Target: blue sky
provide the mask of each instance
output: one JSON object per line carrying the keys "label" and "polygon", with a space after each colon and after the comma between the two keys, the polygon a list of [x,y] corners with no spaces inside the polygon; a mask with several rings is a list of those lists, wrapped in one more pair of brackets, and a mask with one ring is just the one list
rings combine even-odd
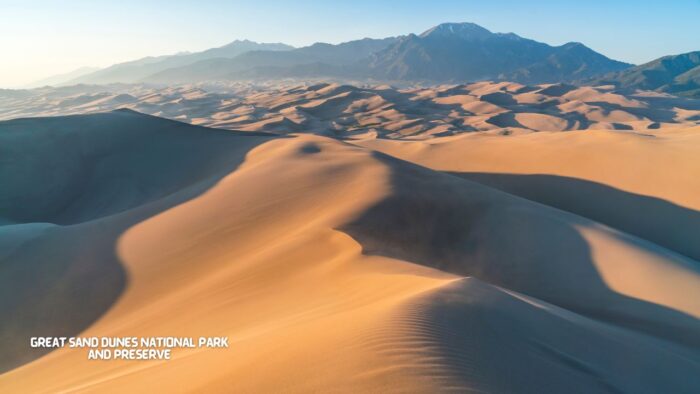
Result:
{"label": "blue sky", "polygon": [[388,1],[374,0],[335,1],[299,0],[294,1],[134,0],[105,1],[101,0],[0,0],[0,47],[4,53],[0,68],[0,87],[18,86],[50,75],[71,71],[82,66],[102,66],[146,56],[200,50],[225,44],[236,39],[287,43],[298,46],[320,41],[335,43],[363,37],[382,37],[421,32],[441,22],[475,22],[493,31],[510,32],[555,45],[571,41],[579,41],[612,58],[635,63],[642,63],[663,55],[700,50],[700,0],[648,1],[518,1],[422,0]]}

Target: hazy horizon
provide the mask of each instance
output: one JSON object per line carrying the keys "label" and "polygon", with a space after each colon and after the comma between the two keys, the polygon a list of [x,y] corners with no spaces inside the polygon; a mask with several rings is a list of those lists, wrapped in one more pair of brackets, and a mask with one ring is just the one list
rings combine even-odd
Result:
{"label": "hazy horizon", "polygon": [[700,31],[693,18],[700,9],[700,2],[682,1],[661,5],[645,2],[618,1],[612,2],[597,1],[580,4],[546,1],[533,5],[509,0],[491,4],[472,1],[439,0],[428,3],[415,1],[388,1],[377,4],[364,0],[340,4],[331,4],[310,0],[291,4],[274,0],[263,4],[248,1],[203,1],[196,4],[184,1],[154,1],[144,5],[132,0],[118,2],[75,0],[58,4],[44,0],[29,5],[16,0],[0,1],[0,36],[4,37],[5,60],[0,66],[0,88],[16,88],[53,75],[70,72],[82,67],[103,67],[148,56],[167,55],[185,51],[194,52],[224,45],[240,38],[260,42],[281,42],[298,47],[318,42],[338,43],[365,37],[379,38],[417,33],[443,22],[474,22],[494,32],[510,32],[553,45],[560,45],[570,41],[578,41],[613,59],[639,64],[666,55],[700,50],[693,39]]}

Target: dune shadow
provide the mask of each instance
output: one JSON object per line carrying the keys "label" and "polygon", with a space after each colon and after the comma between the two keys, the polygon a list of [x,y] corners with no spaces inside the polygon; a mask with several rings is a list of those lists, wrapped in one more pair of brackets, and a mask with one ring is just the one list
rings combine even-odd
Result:
{"label": "dune shadow", "polygon": [[464,278],[411,301],[412,313],[411,318],[430,325],[430,330],[422,330],[422,338],[432,344],[430,348],[443,364],[447,377],[445,385],[476,389],[480,392],[555,393],[660,393],[664,392],[691,393],[700,384],[699,353],[683,352],[684,357],[678,357],[679,347],[652,337],[635,334],[615,326],[569,313],[544,302],[525,298],[472,278]]}
{"label": "dune shadow", "polygon": [[637,100],[646,102],[651,108],[660,108],[666,110],[672,110],[675,108],[679,108],[687,110],[700,110],[700,99],[673,96],[665,97],[650,97],[640,96],[634,92],[627,92],[633,98]]}
{"label": "dune shadow", "polygon": [[647,108],[641,108],[628,106],[624,106],[619,104],[606,102],[596,102],[592,101],[587,103],[587,104],[596,106],[602,109],[607,116],[614,111],[621,111],[626,112],[635,116],[639,119],[647,118],[655,122],[674,123],[676,122],[676,111],[672,108],[658,106]]}
{"label": "dune shadow", "polygon": [[515,128],[519,128],[530,129],[520,123],[519,123],[515,116],[515,113],[511,112],[504,113],[498,114],[487,119],[486,122],[498,127],[505,128],[510,127]]}
{"label": "dune shadow", "polygon": [[[0,123],[0,138],[11,144],[16,165],[29,167],[37,164],[24,161],[44,158],[35,172],[25,173],[27,179],[11,176],[14,168],[0,174],[1,183],[14,186],[12,193],[7,189],[0,193],[0,215],[5,223],[0,229],[0,252],[0,373],[8,372],[53,350],[30,347],[30,337],[69,337],[78,335],[108,311],[128,285],[128,275],[116,253],[117,241],[126,230],[140,222],[201,195],[242,163],[247,152],[274,137],[264,133],[247,133],[205,128],[127,111],[115,111],[110,113],[50,118],[30,118]],[[37,231],[16,241],[19,230],[33,223],[45,223]],[[53,161],[51,151],[78,161]],[[75,151],[61,143],[68,143],[81,148]],[[50,179],[60,175],[63,179]]]}
{"label": "dune shadow", "polygon": [[439,173],[377,152],[376,157],[392,170],[391,181],[392,193],[349,223],[340,228],[362,245],[363,253],[397,258],[462,276],[472,276],[486,282],[531,296],[586,316],[694,347],[700,346],[700,322],[696,318],[674,309],[626,296],[610,289],[596,268],[589,245],[575,226],[586,224],[582,218],[536,204],[457,177]]}
{"label": "dune shadow", "polygon": [[480,96],[480,100],[486,102],[499,106],[513,106],[518,105],[518,103],[511,94],[502,92],[495,92]]}
{"label": "dune shadow", "polygon": [[473,181],[534,201],[582,216],[644,239],[691,258],[700,262],[700,243],[697,238],[700,231],[700,211],[680,206],[666,200],[625,191],[604,184],[576,178],[551,175],[533,175],[467,172],[449,172],[449,174]]}
{"label": "dune shadow", "polygon": [[558,84],[554,84],[544,88],[538,91],[538,93],[552,97],[560,97],[574,90],[578,89],[578,87],[573,85],[565,84],[562,83]]}

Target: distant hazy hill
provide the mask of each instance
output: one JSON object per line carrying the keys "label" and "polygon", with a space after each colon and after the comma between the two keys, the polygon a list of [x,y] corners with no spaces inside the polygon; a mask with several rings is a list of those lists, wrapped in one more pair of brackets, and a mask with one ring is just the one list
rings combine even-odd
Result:
{"label": "distant hazy hill", "polygon": [[129,62],[120,63],[98,71],[72,79],[70,83],[104,84],[111,83],[129,83],[138,82],[149,76],[171,68],[184,66],[208,59],[232,58],[246,52],[258,50],[275,51],[283,51],[295,49],[291,46],[279,43],[258,43],[246,40],[237,40],[231,43],[221,47],[209,49],[201,52],[154,57],[149,57]]}
{"label": "distant hazy hill", "polygon": [[78,78],[95,72],[100,69],[96,67],[82,67],[70,72],[51,76],[28,84],[25,88],[31,88],[47,86],[59,86],[68,82],[74,80]]}
{"label": "distant hazy hill", "polygon": [[623,88],[650,90],[655,90],[683,96],[700,98],[700,51],[662,57],[651,62],[616,73],[609,74],[593,81],[599,84],[613,84]]}
{"label": "distant hazy hill", "polygon": [[477,25],[469,23],[446,23],[435,27],[419,35],[409,35],[390,47],[373,55],[368,64],[372,76],[392,80],[415,80],[456,81],[487,79],[505,79],[528,83],[555,82],[566,81],[627,68],[631,65],[610,59],[578,43],[570,43],[556,47],[521,37],[515,34],[493,33]]}
{"label": "distant hazy hill", "polygon": [[365,38],[363,39],[337,44],[317,43],[310,46],[282,52],[262,51],[251,51],[230,59],[219,58],[202,61],[189,65],[166,70],[148,77],[144,81],[151,82],[169,83],[178,82],[190,82],[217,79],[238,79],[252,77],[262,77],[327,76],[331,74],[349,74],[342,72],[347,65],[355,65],[359,59],[367,58],[373,53],[385,48],[398,40],[397,38],[374,39]]}

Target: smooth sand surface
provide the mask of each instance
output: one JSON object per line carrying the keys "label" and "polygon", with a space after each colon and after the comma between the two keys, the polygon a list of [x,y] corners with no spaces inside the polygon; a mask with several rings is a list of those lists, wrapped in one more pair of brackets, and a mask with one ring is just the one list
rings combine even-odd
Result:
{"label": "smooth sand surface", "polygon": [[[605,131],[470,134],[419,141],[356,139],[350,143],[308,133],[278,136],[207,129],[125,111],[102,114],[17,120],[0,123],[0,154],[6,159],[0,179],[12,187],[0,193],[0,347],[3,357],[0,392],[566,392],[693,393],[700,385],[700,270],[691,233],[698,228],[691,217],[682,230],[667,228],[684,213],[698,212],[696,128],[659,130],[650,136],[635,132]],[[229,336],[231,346],[227,350],[176,349],[171,361],[87,361],[85,349],[61,349],[41,356],[21,346],[31,334],[88,336]],[[333,94],[332,98],[305,102],[305,111],[317,117],[339,117],[331,103],[365,106],[379,105],[373,97],[359,105],[356,90],[330,85],[299,88],[294,95]],[[524,87],[513,84],[479,84],[469,88],[499,106]],[[504,176],[540,175],[577,180],[570,186],[499,181]],[[658,217],[635,208],[634,202],[662,208]],[[420,92],[423,98],[464,88],[447,87]],[[557,97],[573,93],[568,87],[556,87],[544,92]],[[552,124],[551,119],[522,118],[518,121]],[[599,219],[612,203],[618,215]],[[471,103],[457,98],[456,108]]]}

